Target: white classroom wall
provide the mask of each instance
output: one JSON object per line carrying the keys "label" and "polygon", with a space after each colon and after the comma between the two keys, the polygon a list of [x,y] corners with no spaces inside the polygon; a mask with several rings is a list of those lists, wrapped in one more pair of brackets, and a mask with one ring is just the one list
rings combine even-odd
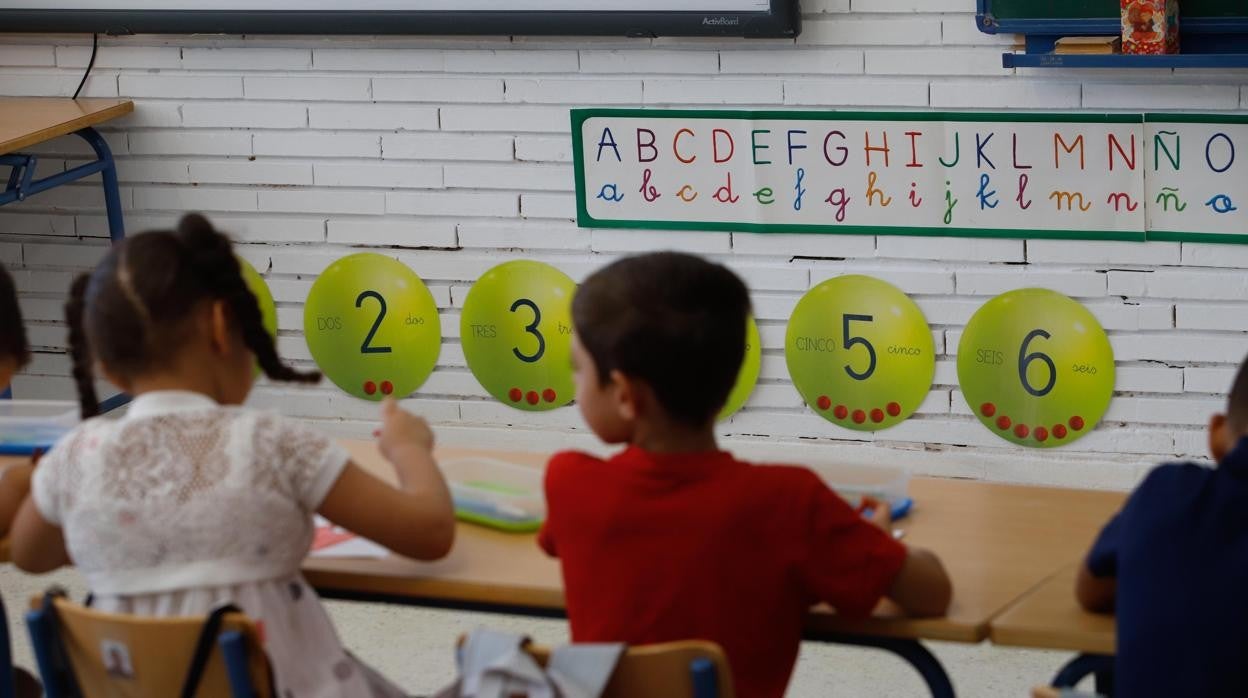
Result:
{"label": "white classroom wall", "polygon": [[[578,279],[617,255],[668,247],[700,253],[729,264],[752,285],[765,348],[761,383],[748,407],[722,428],[736,448],[753,457],[905,464],[916,472],[1069,485],[1127,488],[1157,459],[1204,454],[1206,417],[1221,405],[1235,366],[1248,350],[1248,247],[1199,244],[806,236],[578,229],[575,224],[568,112],[574,106],[785,107],[908,110],[1242,110],[1245,71],[1134,71],[1002,70],[1000,55],[1014,38],[984,36],[975,29],[972,0],[806,0],[804,33],[794,41],[678,39],[217,37],[149,36],[105,39],[85,95],[134,98],[137,113],[106,128],[119,163],[129,230],[168,225],[180,211],[203,210],[240,240],[242,253],[264,273],[279,304],[280,350],[305,365],[311,359],[301,334],[303,301],[315,276],[334,259],[369,247],[399,257],[426,280],[440,305],[445,338],[439,368],[408,404],[439,425],[443,442],[545,448],[594,445],[573,406],[545,414],[520,413],[490,400],[466,368],[458,338],[459,308],[472,281],[490,266],[515,257],[548,261]],[[1098,430],[1067,448],[1042,452],[1019,449],[992,435],[972,417],[958,389],[954,357],[961,328],[976,309],[999,292],[1025,286],[1053,287],[1086,303],[1108,329],[1118,361],[1118,393]],[[891,280],[915,298],[938,336],[934,391],[915,417],[897,428],[853,441],[805,408],[787,376],[782,350],[785,320],[810,284],[845,271]],[[0,211],[0,260],[16,271],[38,358],[14,386],[19,397],[71,397],[59,306],[72,272],[96,262],[106,247],[106,226],[98,183],[93,179]],[[89,37],[0,35],[0,95],[69,95],[88,60]],[[375,407],[323,386],[307,390],[262,384],[253,402],[321,422],[338,433],[366,435]],[[72,138],[42,148],[45,171],[60,168],[88,152]]]}

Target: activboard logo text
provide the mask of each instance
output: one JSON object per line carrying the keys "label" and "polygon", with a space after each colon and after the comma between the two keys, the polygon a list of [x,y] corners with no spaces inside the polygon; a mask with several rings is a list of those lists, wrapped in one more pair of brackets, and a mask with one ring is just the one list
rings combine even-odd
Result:
{"label": "activboard logo text", "polygon": [[741,20],[739,16],[724,16],[712,17],[708,16],[703,19],[702,24],[705,26],[735,26],[739,25]]}

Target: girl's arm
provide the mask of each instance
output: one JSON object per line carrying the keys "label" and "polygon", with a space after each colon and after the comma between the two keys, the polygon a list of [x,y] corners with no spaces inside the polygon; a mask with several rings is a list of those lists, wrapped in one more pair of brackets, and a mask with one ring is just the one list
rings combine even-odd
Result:
{"label": "girl's arm", "polygon": [[449,553],[455,536],[455,518],[450,493],[432,455],[433,434],[424,420],[400,409],[394,400],[386,400],[382,406],[383,422],[379,442],[382,453],[395,468],[399,484],[396,488],[371,475],[353,462],[348,464],[323,501],[318,512],[334,523],[381,544],[399,554],[419,560],[436,560]]}
{"label": "girl's arm", "polygon": [[67,552],[61,528],[47,522],[38,511],[32,498],[27,496],[18,513],[12,529],[11,542],[11,554],[13,562],[22,570],[33,573],[43,573],[52,571],[71,562]]}
{"label": "girl's arm", "polygon": [[8,535],[11,531],[14,520],[22,503],[29,493],[31,478],[34,468],[33,463],[26,462],[12,465],[4,469],[0,477],[0,537]]}

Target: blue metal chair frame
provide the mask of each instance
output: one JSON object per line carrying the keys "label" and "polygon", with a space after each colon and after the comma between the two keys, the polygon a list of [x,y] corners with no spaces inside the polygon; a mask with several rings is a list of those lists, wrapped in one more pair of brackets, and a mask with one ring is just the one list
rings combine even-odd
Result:
{"label": "blue metal chair frame", "polygon": [[714,662],[705,658],[700,658],[692,661],[690,667],[693,686],[693,698],[719,698],[716,669]]}
{"label": "blue metal chair frame", "polygon": [[33,179],[38,159],[36,155],[20,154],[0,155],[0,166],[9,166],[11,169],[6,188],[0,192],[0,206],[24,200],[29,197],[48,190],[98,173],[102,174],[110,237],[114,244],[124,238],[124,223],[118,181],[114,159],[110,149],[103,137],[93,128],[88,127],[74,133],[89,144],[97,156],[96,160],[41,179]]}
{"label": "blue metal chair frame", "polygon": [[[50,610],[37,609],[27,612],[26,619],[36,661],[43,684],[46,698],[74,698],[77,694],[76,688],[63,685],[64,678],[72,678],[72,667],[59,668],[58,656],[65,656],[57,651],[59,641],[55,619]],[[218,636],[217,643],[223,654],[232,698],[256,698],[248,663],[246,643],[242,634],[236,631],[225,631]],[[0,687],[0,698],[14,698],[11,661],[5,661],[9,677],[9,693],[4,693],[4,687]],[[0,652],[0,660],[5,660],[9,652],[7,622],[3,627],[3,648]],[[0,668],[0,675],[4,673],[5,668]]]}
{"label": "blue metal chair frame", "polygon": [[2,599],[0,599],[0,698],[16,698],[16,682],[14,669],[12,661],[11,640],[8,627],[7,614]]}
{"label": "blue metal chair frame", "polygon": [[1051,685],[1056,688],[1073,688],[1082,680],[1091,674],[1094,678],[1095,689],[1098,694],[1112,698],[1114,694],[1114,657],[1105,655],[1085,654],[1080,654],[1061,668],[1053,680]]}

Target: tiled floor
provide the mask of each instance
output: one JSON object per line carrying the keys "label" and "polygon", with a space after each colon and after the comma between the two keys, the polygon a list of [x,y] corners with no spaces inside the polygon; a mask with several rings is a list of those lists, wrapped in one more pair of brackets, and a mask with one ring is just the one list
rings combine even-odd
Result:
{"label": "tiled floor", "polygon": [[[449,682],[453,676],[451,648],[456,637],[481,624],[528,633],[545,644],[567,641],[565,625],[558,621],[330,601],[329,609],[347,647],[416,695],[427,695]],[[927,695],[917,675],[905,664],[883,652],[807,643],[804,648],[788,695],[797,698],[841,696],[851,698],[900,698]],[[1064,653],[999,649],[988,644],[973,646],[931,642],[930,647],[943,662],[962,698],[1000,698],[1028,696],[1031,685],[1045,682],[1069,655]],[[0,585],[7,608],[17,664],[32,668],[33,663],[21,618],[29,597],[54,584],[61,584],[78,599],[86,588],[73,570],[40,577],[28,576],[8,566],[0,567]]]}

